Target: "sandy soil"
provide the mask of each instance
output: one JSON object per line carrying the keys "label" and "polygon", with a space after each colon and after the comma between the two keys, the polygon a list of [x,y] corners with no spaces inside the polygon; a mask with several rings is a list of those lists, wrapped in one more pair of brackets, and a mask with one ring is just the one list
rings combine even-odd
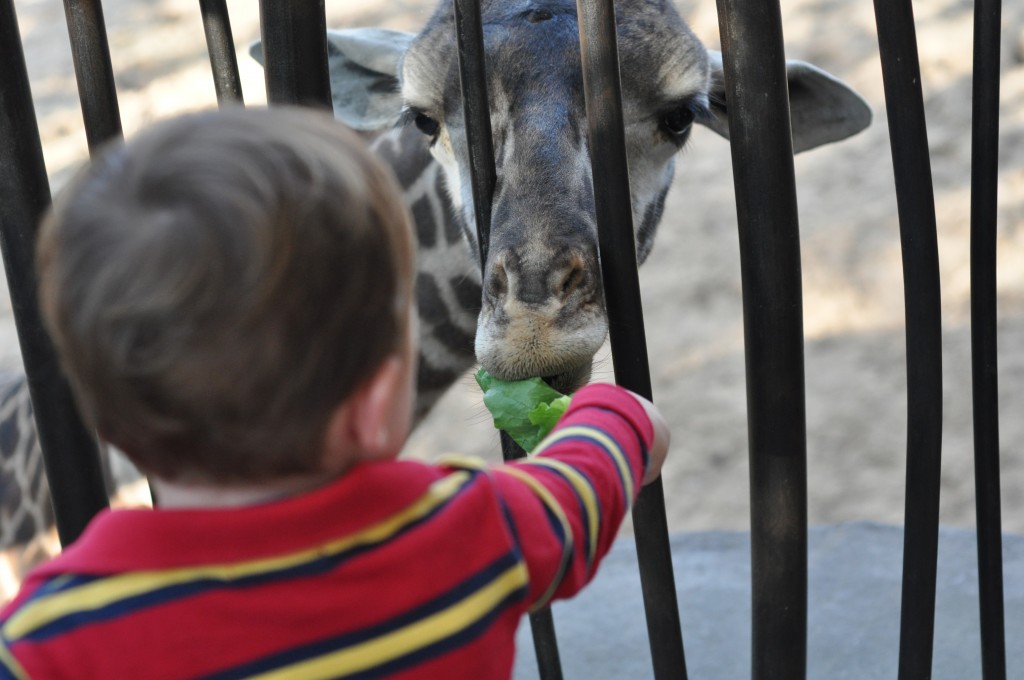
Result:
{"label": "sandy soil", "polygon": [[[847,0],[783,0],[787,56],[815,62],[851,83],[872,105],[876,121],[868,131],[849,141],[803,154],[796,161],[802,241],[805,314],[810,516],[812,524],[856,519],[902,522],[906,434],[905,352],[900,244],[872,4]],[[671,529],[747,528],[749,517],[739,256],[728,144],[700,129],[684,153],[655,250],[641,274],[655,397],[673,425],[674,448],[664,473]],[[942,522],[969,527],[974,523],[969,312],[969,206],[972,3],[962,0],[925,0],[915,3],[938,211],[944,321],[944,428]],[[1003,509],[1006,530],[1024,532],[1024,365],[1024,70],[1021,40],[1024,6],[1011,2],[1004,9],[1002,151],[999,185],[999,324]],[[125,131],[129,134],[153,119],[215,105],[198,12],[192,0],[109,0],[104,3]],[[52,185],[57,188],[86,154],[61,3],[56,0],[16,0]],[[487,422],[477,387],[466,377],[408,443],[408,455],[421,456],[455,450],[498,458],[496,439]],[[422,0],[393,1],[349,0],[327,3],[330,26],[377,25],[413,30],[425,20],[429,3]],[[247,103],[263,101],[262,71],[245,55],[245,45],[259,33],[255,1],[229,1]],[[699,36],[710,46],[718,45],[716,9],[713,2],[688,0],[682,8]],[[0,295],[0,369],[20,366],[6,295]],[[599,355],[598,378],[612,379],[607,351]]]}

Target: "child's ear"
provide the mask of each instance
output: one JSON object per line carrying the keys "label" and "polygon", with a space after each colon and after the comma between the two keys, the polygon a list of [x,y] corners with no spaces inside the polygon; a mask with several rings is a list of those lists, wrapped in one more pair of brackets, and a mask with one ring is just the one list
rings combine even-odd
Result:
{"label": "child's ear", "polygon": [[334,461],[351,463],[364,461],[389,459],[397,455],[405,441],[409,424],[403,421],[401,409],[402,389],[405,368],[402,361],[396,354],[386,358],[371,378],[365,382],[343,403],[337,407],[328,424],[326,435],[326,453],[329,465]]}

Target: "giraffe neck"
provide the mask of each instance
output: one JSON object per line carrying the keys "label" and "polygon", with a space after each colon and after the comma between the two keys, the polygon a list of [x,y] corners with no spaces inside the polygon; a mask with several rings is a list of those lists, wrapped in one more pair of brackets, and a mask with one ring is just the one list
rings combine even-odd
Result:
{"label": "giraffe neck", "polygon": [[481,304],[481,279],[478,266],[471,257],[460,220],[450,201],[440,166],[429,153],[423,135],[409,126],[388,131],[374,141],[372,148],[394,171],[402,188],[406,203],[412,213],[417,244],[417,270],[416,289],[420,335],[420,350],[418,374],[416,416],[421,418],[452,383],[475,363],[474,341]]}
{"label": "giraffe neck", "polygon": [[26,544],[47,531],[53,523],[53,511],[43,465],[42,455],[36,435],[31,402],[25,377],[21,375],[5,380],[0,389],[0,480],[0,511],[2,518],[0,525],[0,549]]}

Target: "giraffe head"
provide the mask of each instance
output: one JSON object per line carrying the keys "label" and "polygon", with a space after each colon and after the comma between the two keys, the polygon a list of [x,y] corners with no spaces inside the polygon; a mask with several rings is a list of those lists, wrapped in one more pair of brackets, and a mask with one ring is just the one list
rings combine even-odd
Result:
{"label": "giraffe head", "polygon": [[[592,360],[608,333],[600,272],[575,0],[484,0],[482,4],[490,114],[497,174],[487,262],[482,263],[482,301],[475,338],[476,358],[494,375],[508,380],[541,376],[568,392],[589,380]],[[639,263],[649,255],[677,158],[696,122],[727,136],[728,128],[721,74],[721,56],[704,48],[668,0],[621,0],[617,4],[617,27],[633,223]],[[327,38],[336,115],[353,127],[369,130],[404,124],[417,129],[444,174],[448,193],[472,259],[479,259],[452,3],[445,0],[418,35],[375,29],[332,31]],[[793,62],[790,68],[795,147],[798,151],[854,134],[870,122],[870,110],[850,89],[811,65]]]}

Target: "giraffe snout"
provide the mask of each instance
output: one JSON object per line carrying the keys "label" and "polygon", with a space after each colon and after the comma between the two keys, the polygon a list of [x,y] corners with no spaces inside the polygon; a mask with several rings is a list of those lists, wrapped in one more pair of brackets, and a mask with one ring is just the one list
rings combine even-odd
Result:
{"label": "giraffe snout", "polygon": [[485,282],[484,304],[481,312],[476,339],[476,355],[482,365],[495,376],[509,381],[537,376],[552,377],[565,392],[575,389],[588,380],[593,356],[601,346],[607,331],[596,259],[579,248],[560,248],[547,258],[530,260],[512,251],[497,253],[490,262]]}

